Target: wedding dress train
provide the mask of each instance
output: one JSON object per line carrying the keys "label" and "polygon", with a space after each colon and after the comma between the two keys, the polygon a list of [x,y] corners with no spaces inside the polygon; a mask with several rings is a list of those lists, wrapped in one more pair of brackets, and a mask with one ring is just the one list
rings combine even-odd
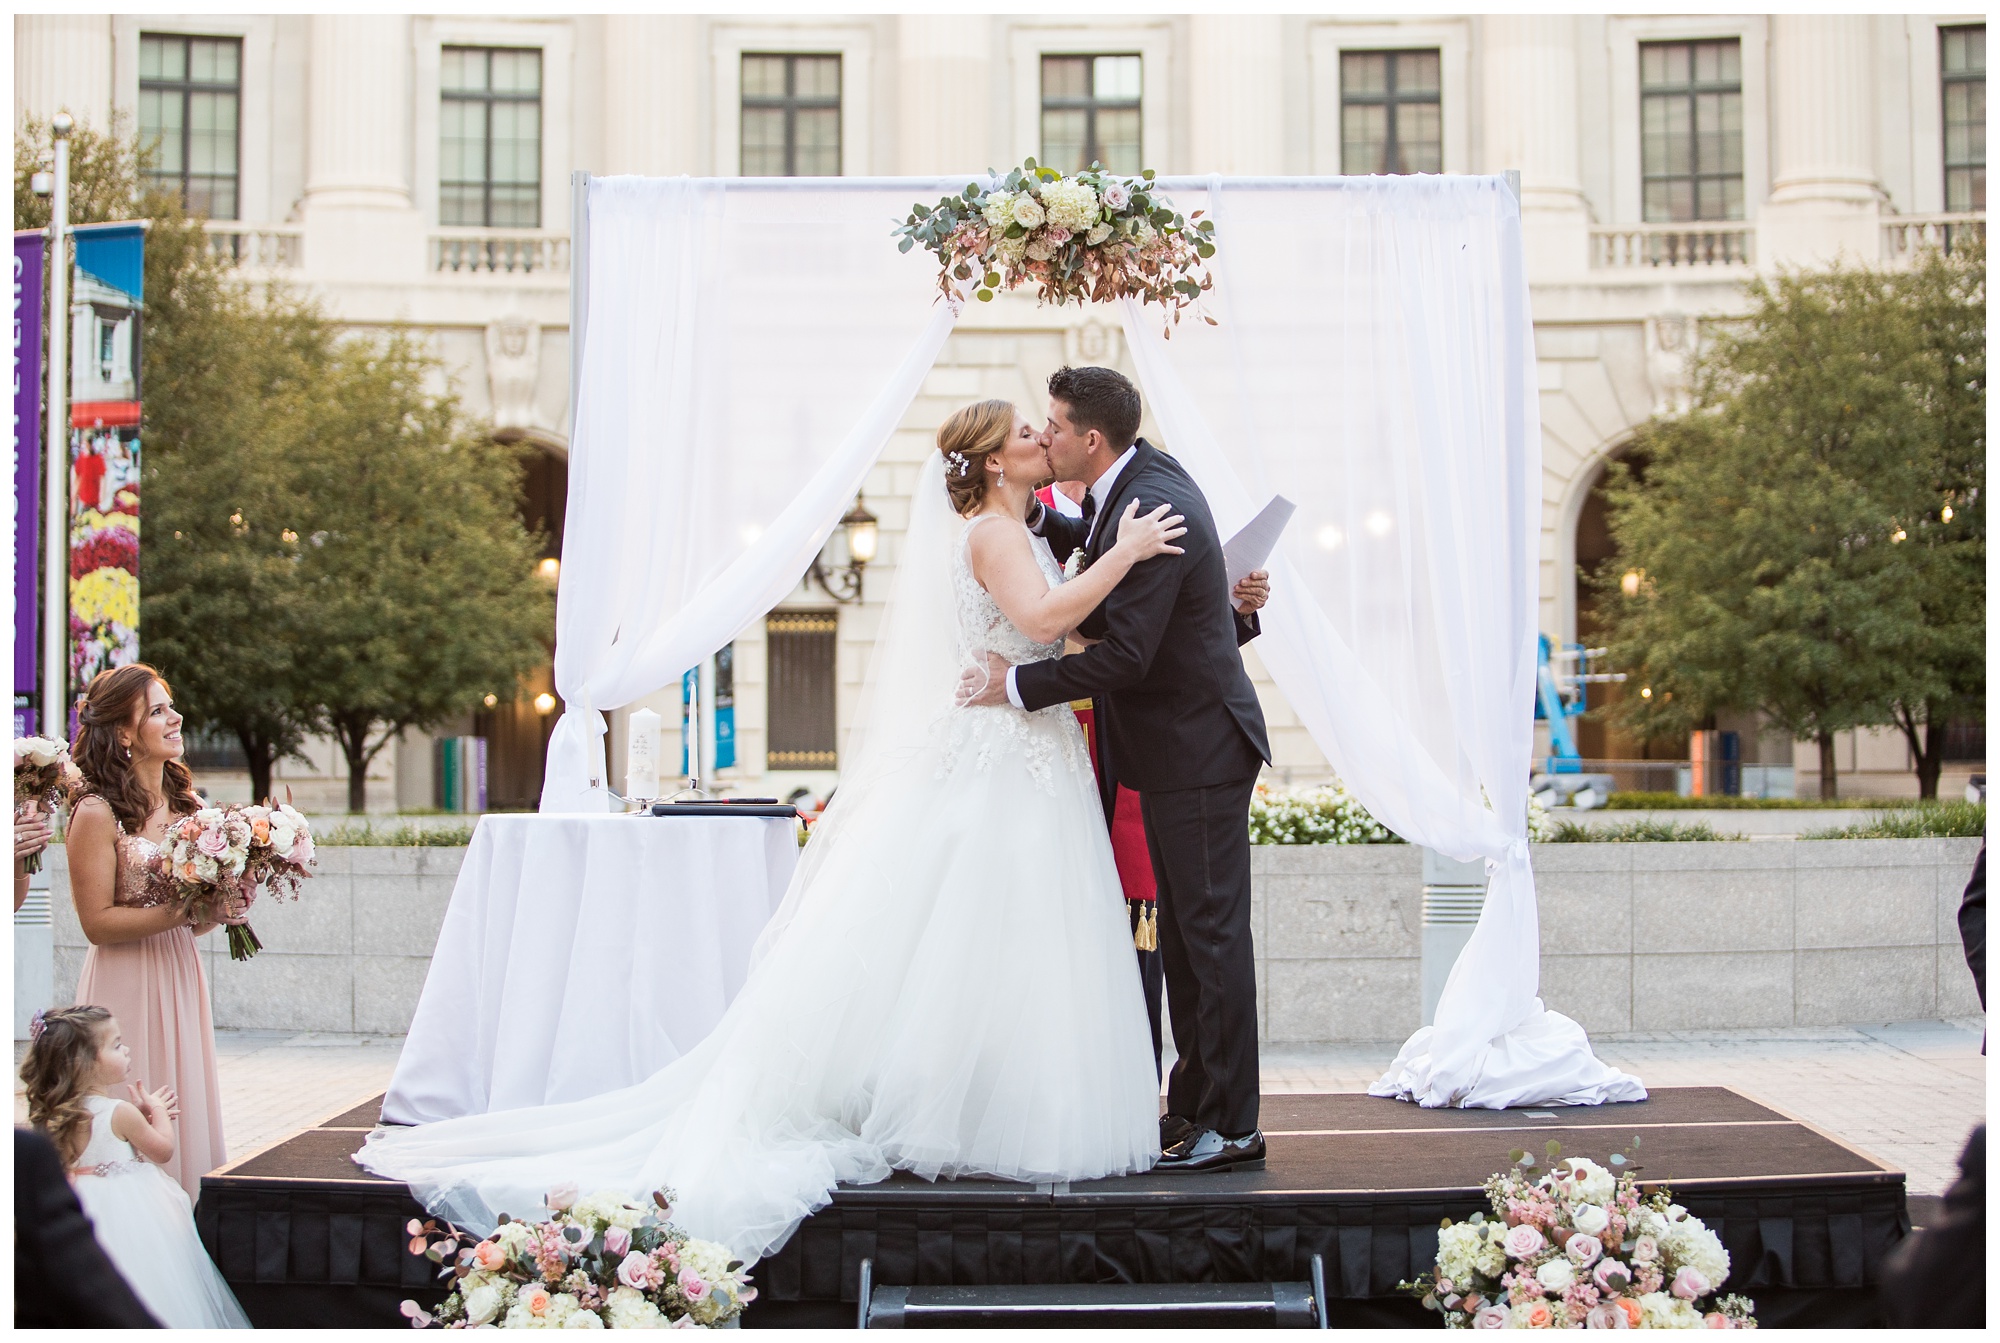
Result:
{"label": "wedding dress train", "polygon": [[[751,1262],[780,1245],[839,1183],[874,1183],[900,1168],[928,1178],[978,1175],[1032,1182],[1087,1179],[1148,1169],[1158,1156],[1157,1081],[1128,923],[1082,733],[1069,709],[949,708],[958,664],[983,647],[1022,662],[1060,651],[1025,639],[971,577],[965,545],[972,526],[1016,523],[937,516],[945,493],[935,456],[918,483],[923,517],[913,518],[892,615],[904,634],[877,644],[892,664],[877,681],[869,750],[819,823],[784,905],[765,934],[746,984],[711,1036],[642,1084],[580,1102],[474,1116],[372,1135],[357,1162],[408,1185],[431,1212],[483,1232],[503,1213],[532,1216],[555,1184],[642,1194],[662,1185],[676,1191],[674,1221]],[[1053,585],[1061,572],[1039,539],[1036,559]],[[604,1012],[622,1010],[617,984],[604,985]]]}

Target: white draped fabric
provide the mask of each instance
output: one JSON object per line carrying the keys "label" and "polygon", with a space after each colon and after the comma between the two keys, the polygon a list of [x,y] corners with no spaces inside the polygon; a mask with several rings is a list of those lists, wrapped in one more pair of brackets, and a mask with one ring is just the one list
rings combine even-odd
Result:
{"label": "white draped fabric", "polygon": [[558,599],[555,682],[566,707],[550,738],[541,811],[607,811],[604,710],[619,708],[670,683],[778,602],[798,582],[900,420],[952,328],[954,314],[938,297],[935,266],[926,253],[900,254],[888,232],[915,199],[957,189],[957,182],[613,177],[589,183],[587,305]]}
{"label": "white draped fabric", "polygon": [[1298,181],[1189,180],[1168,184],[1178,209],[1208,209],[1218,228],[1211,326],[1185,321],[1163,341],[1159,311],[1126,300],[1123,321],[1146,396],[1167,445],[1201,485],[1226,536],[1277,493],[1300,505],[1273,561],[1273,592],[1256,648],[1286,699],[1350,789],[1396,833],[1462,860],[1485,859],[1490,888],[1478,926],[1450,976],[1432,1026],[1416,1032],[1373,1091],[1441,1107],[1643,1099],[1640,1081],[1597,1061],[1580,1026],[1540,1003],[1538,925],[1526,830],[1536,657],[1540,458],[1532,331],[1516,201],[1502,178],[1421,176]]}
{"label": "white draped fabric", "polygon": [[[1201,484],[1226,535],[1277,492],[1300,504],[1273,565],[1274,592],[1257,648],[1292,707],[1348,785],[1397,833],[1461,859],[1485,858],[1491,882],[1481,921],[1452,974],[1432,1026],[1414,1035],[1376,1090],[1437,1106],[1588,1102],[1642,1097],[1641,1083],[1596,1061],[1582,1029],[1538,999],[1538,927],[1524,820],[1532,735],[1541,469],[1532,341],[1517,203],[1497,176],[1338,179],[1186,179],[1163,184],[1180,210],[1208,209],[1218,226],[1212,327],[1186,321],[1164,342],[1159,308],[1125,305],[1127,338],[1162,438]],[[567,705],[551,741],[543,811],[603,810],[607,804],[602,714],[664,686],[777,602],[802,574],[909,404],[956,320],[937,296],[931,257],[897,253],[889,223],[965,180],[714,180],[611,178],[589,186],[588,307],[557,620],[556,684]]]}

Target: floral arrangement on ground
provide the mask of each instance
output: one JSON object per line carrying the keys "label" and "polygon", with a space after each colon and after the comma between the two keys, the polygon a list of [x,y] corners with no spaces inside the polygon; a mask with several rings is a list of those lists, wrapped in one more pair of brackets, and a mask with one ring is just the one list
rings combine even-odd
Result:
{"label": "floral arrangement on ground", "polygon": [[1644,1193],[1625,1154],[1611,1155],[1618,1174],[1585,1158],[1560,1159],[1560,1143],[1547,1146],[1551,1168],[1534,1179],[1535,1157],[1516,1150],[1508,1170],[1491,1178],[1485,1186],[1494,1217],[1477,1214],[1463,1223],[1442,1222],[1433,1273],[1399,1286],[1442,1314],[1448,1328],[1755,1328],[1754,1302],[1739,1295],[1713,1296],[1729,1276],[1730,1257],[1717,1236],[1673,1200],[1665,1185]]}
{"label": "floral arrangement on ground", "polygon": [[451,1292],[434,1315],[406,1299],[400,1309],[416,1328],[711,1328],[733,1322],[757,1295],[741,1265],[720,1245],[690,1237],[670,1223],[672,1191],[655,1191],[650,1203],[633,1202],[608,1191],[582,1198],[573,1184],[552,1189],[545,1198],[551,1216],[532,1223],[501,1216],[496,1231],[482,1239],[447,1225],[410,1221],[410,1251],[442,1265],[440,1276],[452,1279]]}
{"label": "floral arrangement on ground", "polygon": [[[1289,790],[1258,784],[1250,804],[1249,823],[1252,844],[1286,845],[1404,843],[1403,839],[1378,822],[1342,782],[1331,785]],[[1528,801],[1528,838],[1539,843],[1554,837],[1556,828],[1542,804],[1531,794]]]}
{"label": "floral arrangement on ground", "polygon": [[1094,163],[1089,170],[1067,176],[1028,160],[1002,178],[989,172],[989,184],[973,183],[930,206],[916,204],[905,222],[892,231],[904,253],[920,244],[940,259],[940,289],[954,302],[962,284],[976,281],[974,292],[982,302],[1027,283],[1036,284],[1042,303],[1109,301],[1128,296],[1166,307],[1174,323],[1213,283],[1204,263],[1215,253],[1213,220],[1201,219],[1201,210],[1184,219],[1157,190],[1151,169],[1136,178],[1113,176]]}

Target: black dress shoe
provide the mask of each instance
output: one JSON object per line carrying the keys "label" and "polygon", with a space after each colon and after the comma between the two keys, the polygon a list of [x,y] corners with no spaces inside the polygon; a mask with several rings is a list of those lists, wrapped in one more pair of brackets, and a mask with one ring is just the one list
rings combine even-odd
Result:
{"label": "black dress shoe", "polygon": [[1191,1121],[1183,1117],[1169,1113],[1160,1117],[1160,1145],[1163,1153],[1176,1145],[1196,1130],[1197,1126]]}
{"label": "black dress shoe", "polygon": [[1212,1129],[1197,1127],[1178,1143],[1164,1152],[1154,1171],[1200,1173],[1229,1170],[1263,1170],[1266,1166],[1266,1149],[1263,1134],[1255,1130],[1241,1138],[1225,1138]]}

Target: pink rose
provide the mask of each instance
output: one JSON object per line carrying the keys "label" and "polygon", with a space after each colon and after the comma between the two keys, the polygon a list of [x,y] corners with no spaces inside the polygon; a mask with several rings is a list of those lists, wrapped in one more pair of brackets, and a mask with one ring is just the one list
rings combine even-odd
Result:
{"label": "pink rose", "polygon": [[474,1265],[479,1269],[490,1272],[497,1271],[504,1266],[507,1256],[503,1248],[495,1240],[487,1240],[479,1243],[472,1252]]}
{"label": "pink rose", "polygon": [[604,1234],[604,1251],[607,1256],[622,1257],[631,1249],[631,1235],[628,1229],[614,1225],[607,1228]]}
{"label": "pink rose", "polygon": [[1708,1293],[1711,1289],[1711,1285],[1702,1273],[1689,1265],[1680,1269],[1675,1275],[1670,1290],[1672,1295],[1682,1300],[1691,1302]]}
{"label": "pink rose", "polygon": [[680,1272],[677,1280],[682,1292],[691,1303],[703,1300],[709,1292],[709,1286],[692,1267],[685,1267]]}
{"label": "pink rose", "polygon": [[1709,1329],[1729,1329],[1733,1327],[1732,1321],[1726,1316],[1718,1312],[1712,1312],[1704,1317],[1704,1326]]}
{"label": "pink rose", "polygon": [[1508,1257],[1516,1259],[1527,1259],[1546,1248],[1547,1240],[1535,1226],[1524,1223],[1511,1228],[1504,1237],[1503,1248]]}
{"label": "pink rose", "polygon": [[551,1210],[559,1212],[567,1210],[577,1202],[579,1197],[579,1189],[575,1183],[565,1183],[553,1187],[545,1194],[545,1203]]}
{"label": "pink rose", "polygon": [[1472,1327],[1476,1329],[1504,1329],[1508,1327],[1510,1313],[1502,1306],[1488,1306],[1479,1310],[1473,1317]]}
{"label": "pink rose", "polygon": [[1632,1257],[1635,1261],[1643,1263],[1652,1261],[1658,1257],[1658,1247],[1656,1239],[1651,1236],[1641,1236],[1636,1239],[1632,1253]]}
{"label": "pink rose", "polygon": [[617,1270],[617,1277],[624,1285],[643,1291],[647,1288],[649,1263],[647,1256],[638,1252],[630,1252],[622,1259]]}
{"label": "pink rose", "polygon": [[195,846],[199,852],[212,857],[218,857],[227,851],[229,846],[227,838],[219,828],[205,830],[198,836]]}
{"label": "pink rose", "polygon": [[1565,1253],[1572,1262],[1580,1268],[1588,1266],[1598,1261],[1602,1254],[1602,1244],[1597,1238],[1579,1232],[1571,1235],[1564,1244]]}
{"label": "pink rose", "polygon": [[1624,1311],[1615,1305],[1606,1303],[1592,1307],[1587,1313],[1585,1319],[1585,1327],[1592,1329],[1623,1329],[1631,1327]]}
{"label": "pink rose", "polygon": [[1592,1274],[1592,1280],[1599,1290],[1608,1294],[1622,1293],[1631,1283],[1631,1272],[1621,1263],[1612,1259],[1602,1259],[1597,1264]]}

